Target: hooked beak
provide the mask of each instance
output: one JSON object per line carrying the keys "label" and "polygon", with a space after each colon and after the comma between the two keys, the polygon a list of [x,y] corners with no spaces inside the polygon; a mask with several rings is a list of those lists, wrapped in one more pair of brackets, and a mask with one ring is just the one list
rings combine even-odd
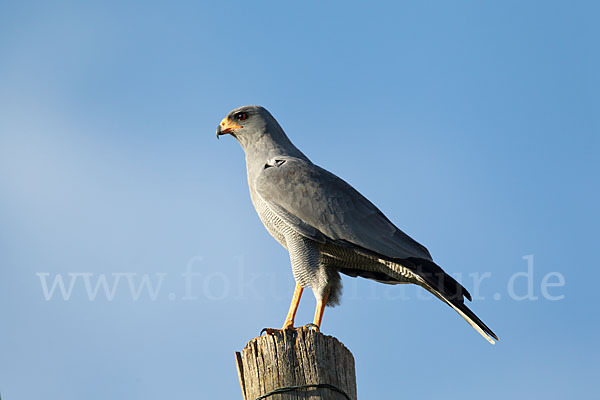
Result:
{"label": "hooked beak", "polygon": [[217,128],[216,135],[218,139],[220,135],[231,134],[235,136],[233,132],[238,129],[242,128],[242,126],[241,126],[227,118],[224,118],[221,122]]}

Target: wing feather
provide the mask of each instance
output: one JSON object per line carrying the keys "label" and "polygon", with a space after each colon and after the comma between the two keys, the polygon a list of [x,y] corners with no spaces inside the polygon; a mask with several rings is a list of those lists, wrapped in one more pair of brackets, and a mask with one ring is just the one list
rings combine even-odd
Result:
{"label": "wing feather", "polygon": [[292,157],[282,156],[268,161],[255,181],[255,190],[274,212],[289,223],[301,234],[321,242],[326,238],[331,241],[341,243],[346,242],[390,258],[405,258],[414,257],[432,261],[428,250],[399,229],[372,203],[347,183],[333,174],[307,161]]}

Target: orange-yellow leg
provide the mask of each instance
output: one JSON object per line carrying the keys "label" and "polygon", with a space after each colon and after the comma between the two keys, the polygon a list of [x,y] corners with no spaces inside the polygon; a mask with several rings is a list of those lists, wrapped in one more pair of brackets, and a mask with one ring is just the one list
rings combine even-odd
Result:
{"label": "orange-yellow leg", "polygon": [[295,290],[293,296],[291,304],[286,318],[282,329],[289,329],[294,327],[294,321],[296,313],[304,289],[300,284],[296,284]]}
{"label": "orange-yellow leg", "polygon": [[[296,284],[295,290],[293,295],[291,304],[287,315],[282,330],[289,329],[293,329],[294,321],[296,313],[304,288],[298,284]],[[261,333],[265,332],[269,335],[273,334],[280,330],[273,328],[264,328]]]}
{"label": "orange-yellow leg", "polygon": [[325,293],[323,298],[317,301],[317,304],[313,323],[317,328],[317,330],[320,330],[320,328],[323,316],[324,310],[325,309],[329,293],[329,289],[327,289]]}

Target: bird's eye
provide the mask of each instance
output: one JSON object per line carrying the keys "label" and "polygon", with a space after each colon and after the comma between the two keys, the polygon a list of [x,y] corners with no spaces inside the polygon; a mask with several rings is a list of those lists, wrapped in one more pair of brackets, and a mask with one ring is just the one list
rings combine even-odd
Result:
{"label": "bird's eye", "polygon": [[242,121],[247,119],[248,118],[248,114],[244,112],[240,112],[236,114],[235,113],[235,118],[238,120]]}

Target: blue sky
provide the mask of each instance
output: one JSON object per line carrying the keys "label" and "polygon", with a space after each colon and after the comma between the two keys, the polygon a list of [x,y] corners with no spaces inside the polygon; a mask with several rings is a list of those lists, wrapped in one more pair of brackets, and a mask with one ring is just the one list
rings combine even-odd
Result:
{"label": "blue sky", "polygon": [[[0,6],[0,209],[0,392],[3,399],[156,399],[241,398],[232,354],[264,328],[282,325],[294,285],[286,252],[266,233],[249,202],[242,148],[230,137],[215,140],[215,125],[233,108],[247,104],[262,104],[274,114],[296,145],[315,162],[344,178],[380,207],[394,223],[429,248],[435,260],[473,292],[479,289],[471,308],[501,337],[497,346],[490,346],[453,311],[417,287],[393,287],[347,278],[341,307],[326,310],[322,331],[340,339],[356,356],[359,398],[575,398],[596,392],[599,348],[593,333],[600,328],[596,294],[600,275],[594,254],[598,237],[600,99],[597,6],[594,2],[376,2],[363,5],[340,3],[291,5],[272,2],[176,2],[4,2]],[[310,323],[316,300],[306,292],[296,321]],[[112,292],[88,293],[103,276]],[[64,280],[66,297],[51,286],[59,278]]]}

